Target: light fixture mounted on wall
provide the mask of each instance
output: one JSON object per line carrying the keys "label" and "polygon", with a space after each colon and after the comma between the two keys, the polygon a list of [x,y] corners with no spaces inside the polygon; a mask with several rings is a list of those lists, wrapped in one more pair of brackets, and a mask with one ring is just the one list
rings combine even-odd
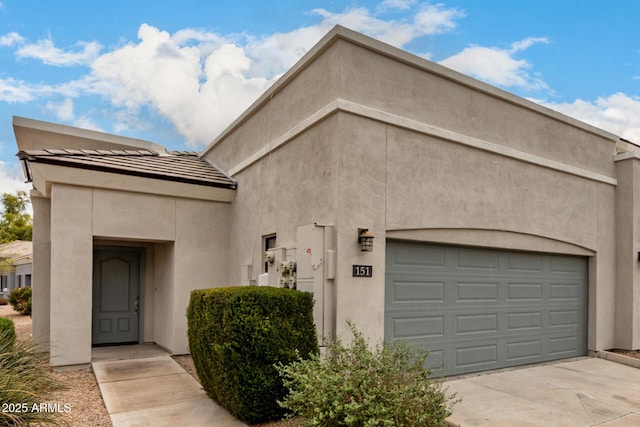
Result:
{"label": "light fixture mounted on wall", "polygon": [[375,236],[370,232],[368,228],[358,228],[358,241],[360,248],[362,252],[373,252],[373,240]]}

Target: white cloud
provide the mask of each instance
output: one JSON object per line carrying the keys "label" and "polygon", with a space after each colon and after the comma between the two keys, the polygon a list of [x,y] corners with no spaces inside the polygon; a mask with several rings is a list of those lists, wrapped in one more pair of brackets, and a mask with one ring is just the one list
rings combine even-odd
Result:
{"label": "white cloud", "polygon": [[116,106],[136,113],[142,108],[150,108],[168,119],[191,145],[206,144],[248,106],[280,75],[290,67],[331,28],[338,23],[399,46],[424,35],[441,33],[455,27],[455,20],[464,15],[456,9],[447,9],[440,5],[428,5],[417,8],[409,21],[381,20],[364,8],[352,8],[338,14],[322,9],[311,11],[322,19],[318,24],[297,29],[287,33],[277,33],[262,37],[243,35],[230,35],[225,37],[195,29],[184,29],[172,34],[146,24],[140,27],[137,41],[102,55],[93,62],[91,76],[86,81],[94,93],[99,93]]}
{"label": "white cloud", "polygon": [[86,116],[84,116],[77,119],[73,121],[73,126],[78,127],[84,129],[96,131],[101,132],[107,132],[106,130],[98,125],[90,118]]}
{"label": "white cloud", "polygon": [[640,98],[636,97],[632,97],[623,93],[616,93],[606,97],[601,97],[592,102],[586,101],[579,99],[570,103],[555,103],[545,102],[543,105],[610,132],[636,143],[640,143]]}
{"label": "white cloud", "polygon": [[25,191],[29,193],[32,185],[24,182],[25,178],[21,166],[18,162],[10,164],[0,161],[0,194],[6,193],[10,193],[14,194],[18,191]]}
{"label": "white cloud", "polygon": [[531,66],[526,60],[514,58],[514,54],[522,51],[537,43],[548,43],[547,38],[527,38],[527,39],[513,43],[509,49],[494,48],[479,46],[471,46],[466,48],[461,52],[439,62],[443,65],[492,84],[504,87],[517,87],[529,90],[548,90],[546,83],[530,71]]}
{"label": "white cloud", "polygon": [[47,65],[62,66],[87,65],[97,58],[102,47],[98,42],[80,42],[76,43],[77,50],[73,51],[66,51],[56,47],[51,39],[43,39],[34,44],[24,44],[16,51],[16,55],[21,58],[31,58],[40,60]]}
{"label": "white cloud", "polygon": [[204,59],[197,47],[180,45],[186,40],[182,31],[175,40],[169,33],[145,24],[140,27],[138,43],[128,45],[103,55],[94,62],[92,67],[93,89],[110,100],[115,105],[134,111],[144,107],[150,107],[169,119],[191,145],[203,144],[209,141],[266,88],[268,81],[263,78],[247,78],[244,74],[250,66],[251,62],[242,49],[231,44],[225,44],[214,50]]}
{"label": "white cloud", "polygon": [[328,29],[336,25],[342,25],[368,35],[397,47],[401,47],[418,37],[438,34],[450,31],[456,27],[456,20],[465,16],[461,10],[454,8],[446,8],[441,4],[423,4],[407,19],[401,20],[385,19],[372,15],[367,8],[358,8],[348,9],[341,13],[332,13],[324,9],[315,9],[313,12],[321,16],[323,20],[319,27]]}
{"label": "white cloud", "polygon": [[377,10],[382,12],[390,10],[406,10],[412,8],[416,4],[416,0],[384,0],[378,5]]}
{"label": "white cloud", "polygon": [[76,97],[86,92],[89,84],[85,78],[77,81],[72,81],[57,85],[35,84],[11,78],[6,79],[0,79],[0,102],[15,103],[26,103],[41,98],[56,96]]}
{"label": "white cloud", "polygon": [[[189,145],[205,145],[256,99],[270,84],[290,67],[328,31],[337,23],[400,47],[419,37],[442,33],[455,28],[456,20],[464,16],[463,11],[438,4],[421,3],[414,0],[386,0],[374,11],[364,8],[350,8],[338,13],[321,8],[310,12],[318,18],[317,24],[287,32],[260,36],[244,34],[221,35],[199,29],[185,28],[172,34],[147,24],[140,25],[138,39],[101,54],[101,45],[96,42],[80,42],[68,48],[58,48],[50,38],[29,44],[16,33],[9,33],[4,40],[5,46],[15,46],[18,58],[33,58],[54,66],[85,66],[89,71],[79,79],[49,86],[8,79],[0,80],[0,102],[23,102],[44,99],[43,106],[58,119],[91,128],[108,116],[114,130],[125,133],[150,126],[143,117],[157,114],[171,123]],[[100,95],[111,107],[76,112],[75,102],[79,97]],[[404,10],[403,18],[382,15]]]}
{"label": "white cloud", "polygon": [[16,32],[12,32],[0,37],[0,46],[6,46],[11,47],[17,44],[20,44],[24,43],[25,39],[17,33]]}
{"label": "white cloud", "polygon": [[58,119],[62,121],[69,122],[73,120],[75,116],[74,113],[74,104],[72,98],[65,98],[62,103],[48,102],[45,106],[45,110],[52,112]]}
{"label": "white cloud", "polygon": [[28,83],[10,78],[7,79],[0,79],[0,101],[9,103],[26,102],[30,101],[34,99],[33,90]]}

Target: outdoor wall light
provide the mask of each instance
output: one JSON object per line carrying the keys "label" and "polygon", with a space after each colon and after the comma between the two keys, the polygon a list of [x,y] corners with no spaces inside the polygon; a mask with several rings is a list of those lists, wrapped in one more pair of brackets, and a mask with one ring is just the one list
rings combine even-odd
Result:
{"label": "outdoor wall light", "polygon": [[366,228],[358,228],[358,241],[360,248],[362,252],[373,252],[373,240],[375,236]]}

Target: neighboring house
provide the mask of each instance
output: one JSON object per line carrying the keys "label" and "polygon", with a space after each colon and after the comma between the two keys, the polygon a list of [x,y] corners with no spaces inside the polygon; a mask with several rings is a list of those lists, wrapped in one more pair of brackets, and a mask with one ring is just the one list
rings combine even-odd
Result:
{"label": "neighboring house", "polygon": [[[609,133],[344,28],[336,27],[200,154],[171,152],[147,142],[15,117],[13,122],[20,155],[33,186],[35,286],[33,305],[33,334],[50,341],[52,365],[87,364],[91,359],[91,345],[153,342],[176,354],[188,352],[185,311],[191,289],[257,283],[295,286],[315,293],[315,320],[320,336],[348,336],[347,319],[372,339],[408,340],[430,350],[433,363],[444,362],[447,373],[456,374],[583,355],[611,348],[640,349],[640,179],[640,148]],[[295,260],[298,268],[283,262]]]}
{"label": "neighboring house", "polygon": [[27,286],[32,287],[32,241],[21,241],[19,240],[0,245],[0,259],[7,268],[3,270],[0,264],[0,296],[6,297],[13,289]]}

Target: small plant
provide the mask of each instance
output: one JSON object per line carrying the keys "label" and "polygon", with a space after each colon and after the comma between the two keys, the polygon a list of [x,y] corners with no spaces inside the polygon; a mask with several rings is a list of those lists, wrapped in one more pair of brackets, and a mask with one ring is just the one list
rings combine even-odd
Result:
{"label": "small plant", "polygon": [[0,317],[0,334],[3,338],[3,339],[7,340],[7,347],[15,342],[16,337],[15,326],[12,320],[7,318]]}
{"label": "small plant", "polygon": [[56,423],[58,413],[39,410],[41,403],[53,400],[53,393],[63,389],[63,385],[53,378],[42,353],[37,350],[37,345],[30,342],[12,341],[6,330],[0,330],[0,400],[3,406],[0,412],[0,426],[22,426],[46,423]]}
{"label": "small plant", "polygon": [[302,426],[351,426],[355,427],[404,426],[436,427],[442,425],[446,417],[451,415],[456,396],[447,394],[441,383],[430,379],[431,371],[425,369],[424,364],[428,354],[418,352],[403,344],[393,346],[380,344],[371,350],[362,334],[358,332],[353,324],[349,323],[354,338],[351,345],[347,347],[339,340],[330,342],[326,359],[316,355],[306,360],[299,360],[287,365],[279,364],[277,368],[290,394],[279,404],[302,418]]}
{"label": "small plant", "polygon": [[31,315],[32,297],[32,291],[31,287],[20,287],[22,288],[17,288],[11,291],[8,296],[9,303],[13,306],[13,309],[23,315]]}

